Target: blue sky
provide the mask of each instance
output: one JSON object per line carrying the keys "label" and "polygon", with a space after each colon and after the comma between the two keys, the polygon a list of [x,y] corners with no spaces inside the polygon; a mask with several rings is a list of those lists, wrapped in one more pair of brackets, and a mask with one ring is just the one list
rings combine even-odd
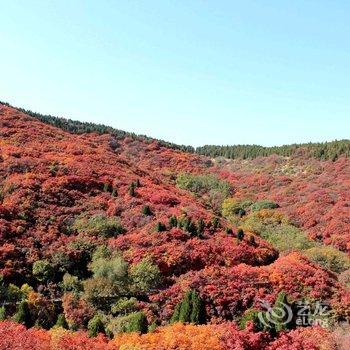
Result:
{"label": "blue sky", "polygon": [[0,24],[0,99],[12,104],[44,113],[107,124],[119,128],[183,144],[199,145],[208,144],[257,144],[270,145],[349,138],[350,122],[350,1],[301,1],[169,1],[135,1],[32,1],[0,1],[2,14]]}

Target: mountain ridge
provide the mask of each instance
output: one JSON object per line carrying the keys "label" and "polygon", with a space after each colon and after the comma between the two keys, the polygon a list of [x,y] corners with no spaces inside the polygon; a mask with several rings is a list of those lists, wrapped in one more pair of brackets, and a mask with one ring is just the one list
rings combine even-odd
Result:
{"label": "mountain ridge", "polygon": [[43,122],[76,134],[95,132],[101,134],[112,134],[118,137],[130,137],[151,142],[156,141],[166,147],[207,156],[212,157],[222,156],[229,159],[253,159],[257,157],[264,157],[272,155],[295,156],[302,154],[322,160],[335,160],[341,156],[350,157],[350,139],[337,140],[322,142],[296,143],[278,146],[244,145],[206,145],[195,147],[187,145],[180,145],[166,141],[117,129],[103,124],[98,124],[90,122],[82,122],[70,119],[49,115],[45,115],[22,108],[14,107],[8,103],[0,101],[0,104],[14,108]]}

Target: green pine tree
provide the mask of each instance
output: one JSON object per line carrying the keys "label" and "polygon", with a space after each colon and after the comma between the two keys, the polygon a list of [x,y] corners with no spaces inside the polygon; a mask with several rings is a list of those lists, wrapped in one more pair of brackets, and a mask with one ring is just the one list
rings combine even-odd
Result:
{"label": "green pine tree", "polygon": [[170,228],[177,227],[178,223],[177,217],[174,215],[170,217],[169,220],[169,224]]}
{"label": "green pine tree", "polygon": [[149,205],[144,205],[142,209],[142,214],[147,216],[151,216],[152,214],[152,212]]}
{"label": "green pine tree", "polygon": [[25,325],[28,328],[32,326],[33,324],[33,320],[32,320],[29,308],[28,303],[27,301],[22,301],[19,305],[17,309],[17,311],[14,316],[14,321],[21,324]]}
{"label": "green pine tree", "polygon": [[173,323],[179,322],[179,320],[181,305],[182,303],[181,302],[179,303],[175,306],[174,312],[170,320],[171,325]]}
{"label": "green pine tree", "polygon": [[156,226],[156,230],[157,232],[161,232],[166,231],[166,227],[162,222],[158,222]]}
{"label": "green pine tree", "polygon": [[191,320],[192,304],[191,300],[192,295],[191,291],[190,291],[186,293],[186,294],[183,301],[182,301],[180,310],[179,315],[179,322],[185,323],[189,323]]}
{"label": "green pine tree", "polygon": [[244,231],[242,229],[238,229],[237,234],[237,239],[240,241],[242,241],[244,237]]}
{"label": "green pine tree", "polygon": [[226,228],[225,232],[226,230],[226,234],[231,235],[233,234],[233,232],[231,228]]}
{"label": "green pine tree", "polygon": [[205,310],[203,302],[199,295],[196,291],[192,291],[191,296],[191,300],[192,308],[190,318],[190,322],[197,325],[200,324],[204,324],[205,322]]}

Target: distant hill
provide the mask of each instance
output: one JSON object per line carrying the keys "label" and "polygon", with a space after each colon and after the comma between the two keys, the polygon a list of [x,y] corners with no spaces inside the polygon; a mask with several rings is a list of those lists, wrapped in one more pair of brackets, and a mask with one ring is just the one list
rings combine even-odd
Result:
{"label": "distant hill", "polygon": [[223,157],[231,159],[253,159],[259,157],[266,157],[274,154],[277,155],[291,157],[296,157],[300,156],[314,158],[322,160],[335,160],[342,156],[350,157],[350,140],[336,140],[336,141],[317,143],[310,143],[286,145],[281,146],[267,147],[256,145],[245,145],[223,146],[207,145],[196,148],[196,153],[211,157]]}
{"label": "distant hill", "polygon": [[89,122],[83,122],[75,120],[58,117],[50,115],[45,115],[35,112],[21,108],[13,107],[8,103],[0,101],[0,103],[6,106],[15,108],[20,111],[30,116],[39,120],[44,123],[49,124],[71,133],[78,134],[88,133],[109,134],[113,135],[119,138],[128,137],[149,142],[156,141],[163,146],[174,149],[177,149],[192,153],[196,150],[192,146],[180,145],[165,141],[156,139],[143,135],[137,135],[137,134],[121,130],[108,126],[102,124],[98,124]]}
{"label": "distant hill", "polygon": [[[322,160],[335,160],[342,156],[350,157],[350,140],[338,140],[320,143],[307,143],[268,147],[257,145],[228,145],[224,146],[214,145],[206,145],[195,148],[187,145],[179,145],[169,142],[152,138],[145,135],[138,135],[101,124],[87,122],[83,122],[50,115],[45,115],[21,108],[13,107],[43,122],[65,130],[71,133],[79,134],[86,133],[111,134],[120,138],[129,137],[150,142],[156,140],[163,146],[188,152],[207,156],[212,158],[217,157],[222,157],[230,159],[253,159],[259,157],[266,157],[274,154],[282,156],[298,156],[311,157]],[[10,104],[0,101],[0,104],[11,106]]]}

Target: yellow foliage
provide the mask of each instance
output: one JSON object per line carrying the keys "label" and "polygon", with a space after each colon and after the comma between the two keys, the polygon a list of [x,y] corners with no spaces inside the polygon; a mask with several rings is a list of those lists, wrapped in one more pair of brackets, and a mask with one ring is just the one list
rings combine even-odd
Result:
{"label": "yellow foliage", "polygon": [[212,326],[200,326],[177,324],[157,329],[155,332],[142,335],[136,334],[122,334],[118,336],[111,342],[110,347],[111,350],[167,350],[171,349],[182,350],[201,350],[204,348],[214,350],[223,350],[222,346],[220,343],[221,332]]}

